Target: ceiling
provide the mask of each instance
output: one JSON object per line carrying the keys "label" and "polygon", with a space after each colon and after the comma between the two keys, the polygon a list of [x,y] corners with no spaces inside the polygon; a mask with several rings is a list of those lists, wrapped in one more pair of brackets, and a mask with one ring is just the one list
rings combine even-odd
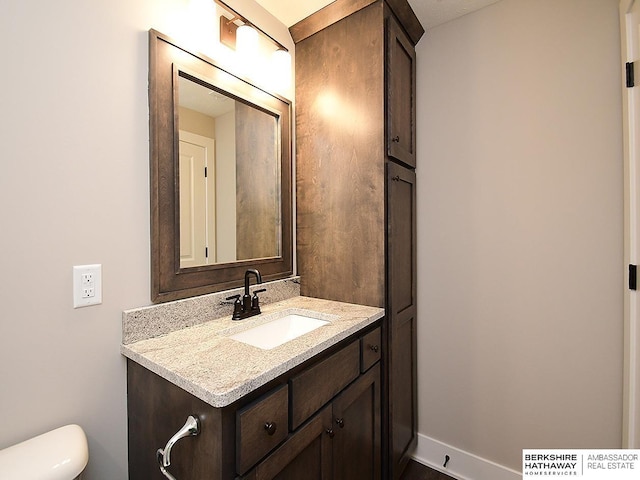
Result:
{"label": "ceiling", "polygon": [[[426,30],[482,8],[500,0],[408,0],[423,26]],[[335,0],[255,0],[288,27],[292,25],[325,6],[333,2]]]}
{"label": "ceiling", "polygon": [[436,26],[447,22],[497,2],[498,0],[408,0],[410,4],[420,21],[423,27],[427,30]]}

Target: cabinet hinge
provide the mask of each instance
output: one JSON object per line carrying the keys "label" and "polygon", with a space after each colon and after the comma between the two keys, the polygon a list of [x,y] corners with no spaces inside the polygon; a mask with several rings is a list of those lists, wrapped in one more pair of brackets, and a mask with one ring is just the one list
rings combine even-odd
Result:
{"label": "cabinet hinge", "polygon": [[629,88],[634,87],[634,62],[627,62],[626,65],[626,87]]}
{"label": "cabinet hinge", "polygon": [[208,258],[208,247],[205,247],[205,258]]}
{"label": "cabinet hinge", "polygon": [[630,263],[629,268],[629,289],[632,290],[636,290],[637,288],[637,266]]}
{"label": "cabinet hinge", "polygon": [[208,174],[208,170],[206,166],[204,169],[204,177],[207,178]]}

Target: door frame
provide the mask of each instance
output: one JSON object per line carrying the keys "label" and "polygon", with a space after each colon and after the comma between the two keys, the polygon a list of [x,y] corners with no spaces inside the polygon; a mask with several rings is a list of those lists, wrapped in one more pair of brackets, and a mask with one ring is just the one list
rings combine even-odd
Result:
{"label": "door frame", "polygon": [[[640,85],[630,88],[626,87],[625,64],[630,61],[640,60],[640,44],[634,47],[632,39],[628,38],[627,32],[631,30],[631,21],[630,12],[636,0],[620,0],[619,7],[620,17],[622,74],[623,106],[624,187],[624,265],[637,265],[640,254],[640,109]],[[638,347],[640,343],[640,302],[637,291],[629,289],[628,270],[623,284],[624,298],[624,357],[623,380],[623,429],[622,447],[640,449],[640,352]]]}

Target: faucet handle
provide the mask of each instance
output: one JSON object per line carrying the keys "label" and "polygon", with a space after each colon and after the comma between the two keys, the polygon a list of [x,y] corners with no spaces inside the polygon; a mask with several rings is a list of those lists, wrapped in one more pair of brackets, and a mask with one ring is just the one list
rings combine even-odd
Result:
{"label": "faucet handle", "polygon": [[226,300],[234,300],[234,309],[232,317],[234,319],[239,319],[242,312],[242,305],[240,301],[240,294],[238,294],[226,298]]}
{"label": "faucet handle", "polygon": [[259,303],[259,297],[256,295],[259,293],[264,292],[267,290],[265,289],[258,289],[253,292],[253,296],[251,300],[251,309],[254,310],[260,310]]}

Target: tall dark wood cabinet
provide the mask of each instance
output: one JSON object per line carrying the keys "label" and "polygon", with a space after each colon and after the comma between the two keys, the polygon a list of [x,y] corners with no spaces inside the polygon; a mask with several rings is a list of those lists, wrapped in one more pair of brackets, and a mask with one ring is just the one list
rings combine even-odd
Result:
{"label": "tall dark wood cabinet", "polygon": [[406,0],[338,0],[290,28],[296,47],[297,257],[303,295],[384,307],[386,312],[382,333],[382,478],[398,480],[417,441],[416,366],[416,219],[415,190],[416,147],[416,94],[415,45],[425,32]]}

